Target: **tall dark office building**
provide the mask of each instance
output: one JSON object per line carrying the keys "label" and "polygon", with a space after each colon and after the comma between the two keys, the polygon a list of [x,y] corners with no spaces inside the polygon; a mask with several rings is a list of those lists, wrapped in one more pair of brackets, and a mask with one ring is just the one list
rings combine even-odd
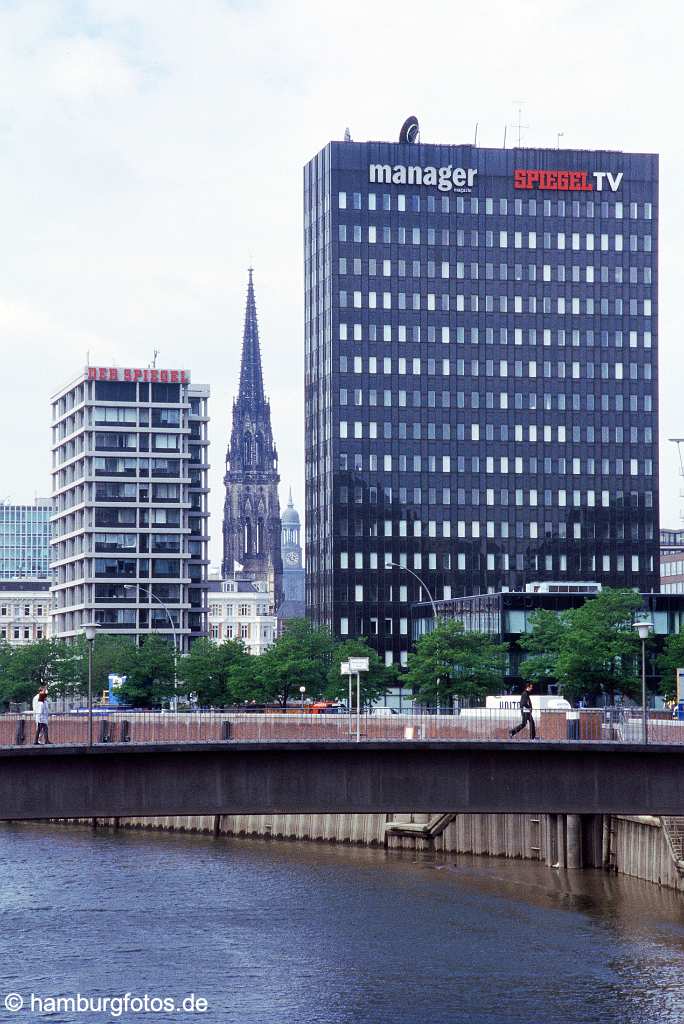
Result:
{"label": "tall dark office building", "polygon": [[252,272],[250,267],[242,348],[240,381],[238,397],[234,402],[231,438],[226,457],[226,471],[224,479],[226,490],[223,526],[223,559],[222,570],[224,578],[232,576],[238,566],[260,579],[269,579],[276,609],[282,601],[281,523],[278,490],[278,458],[271,427],[270,406],[265,397],[262,370],[257,317]]}
{"label": "tall dark office building", "polygon": [[532,580],[592,581],[649,591],[658,589],[657,339],[658,156],[617,152],[522,148],[506,150],[412,143],[411,128],[400,143],[330,142],[304,170],[306,422],[306,548],[308,613],[340,636],[365,634],[388,661],[405,662],[409,643],[409,604],[427,596],[417,574],[435,599],[519,589]]}

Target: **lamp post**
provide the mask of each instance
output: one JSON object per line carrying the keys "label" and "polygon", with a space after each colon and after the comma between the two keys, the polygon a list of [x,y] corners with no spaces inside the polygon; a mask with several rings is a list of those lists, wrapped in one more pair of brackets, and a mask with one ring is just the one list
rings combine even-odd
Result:
{"label": "lamp post", "polygon": [[431,603],[435,625],[437,620],[437,612],[435,603],[431,593],[424,581],[419,575],[409,568],[393,561],[385,562],[385,569],[389,566],[400,568],[413,576],[425,590]]}
{"label": "lamp post", "polygon": [[88,623],[83,625],[83,629],[88,646],[88,721],[89,725],[88,732],[88,746],[93,747],[93,698],[92,694],[93,674],[93,647],[98,627],[98,623]]}
{"label": "lamp post", "polygon": [[177,668],[178,642],[175,624],[168,608],[160,599],[147,588],[138,584],[124,584],[123,590],[134,590],[138,589],[148,595],[150,602],[157,601],[165,611],[169,621],[173,638],[174,654],[174,705],[173,710],[177,711]]}
{"label": "lamp post", "polygon": [[350,657],[348,661],[350,684],[350,692],[351,690],[351,674],[356,673],[357,692],[356,695],[357,699],[356,720],[356,742],[360,742],[360,718],[361,712],[360,673],[369,671],[369,657]]}
{"label": "lamp post", "polygon": [[634,622],[633,627],[637,632],[642,646],[642,721],[643,743],[648,744],[648,720],[646,700],[646,661],[645,648],[648,637],[652,628],[652,622],[648,620]]}
{"label": "lamp post", "polygon": [[299,691],[301,696],[301,711],[303,714],[304,710],[304,697],[306,689],[307,688],[303,685],[299,687]]}
{"label": "lamp post", "polygon": [[340,674],[348,676],[348,730],[349,736],[351,739],[351,715],[352,693],[352,674],[349,665],[349,661],[340,662]]}

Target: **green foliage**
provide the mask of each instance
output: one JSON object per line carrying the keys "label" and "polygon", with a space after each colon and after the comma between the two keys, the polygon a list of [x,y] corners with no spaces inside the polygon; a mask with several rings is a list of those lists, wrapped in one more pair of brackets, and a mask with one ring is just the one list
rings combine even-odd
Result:
{"label": "green foliage", "polygon": [[410,653],[408,659],[408,671],[404,678],[406,683],[412,686],[420,703],[426,705],[449,704],[453,697],[482,697],[501,688],[505,657],[507,645],[495,643],[486,633],[466,632],[461,622],[456,620],[440,620],[432,632],[424,635],[417,641],[415,653]]}
{"label": "green foliage", "polygon": [[543,684],[555,681],[556,665],[559,654],[562,637],[566,626],[563,613],[557,613],[544,609],[539,609],[530,615],[529,621],[533,631],[520,637],[519,644],[522,649],[528,652],[528,656],[521,664],[520,673],[525,680]]}
{"label": "green foliage", "polygon": [[[327,679],[324,695],[327,699],[338,699],[348,703],[349,695],[348,677],[340,675],[340,664],[350,657],[369,657],[369,671],[360,674],[361,701],[362,707],[370,705],[385,695],[392,686],[397,685],[397,676],[396,669],[384,665],[375,650],[369,646],[364,638],[346,640],[335,647]],[[356,697],[356,679],[352,676],[352,703],[355,707]]]}
{"label": "green foliage", "polygon": [[521,646],[533,654],[521,667],[521,675],[533,681],[556,679],[560,685],[564,696],[572,701],[584,696],[593,701],[604,694],[613,702],[618,691],[629,696],[637,696],[640,689],[638,670],[638,640],[631,625],[634,614],[643,604],[640,595],[631,590],[605,588],[601,593],[586,600],[582,606],[556,615],[550,612],[537,612],[533,617],[533,633],[521,639]]}
{"label": "green foliage", "polygon": [[139,648],[132,644],[121,652],[119,664],[121,674],[127,677],[119,692],[121,700],[130,705],[143,708],[159,706],[166,700],[174,696],[174,648],[166,639],[154,634],[147,635]]}
{"label": "green foliage", "polygon": [[216,644],[206,638],[195,641],[188,654],[180,660],[178,668],[179,677],[184,681],[183,689],[195,693],[200,706],[223,706],[242,702],[254,696],[255,687],[252,659],[239,640],[227,640],[220,644]]}
{"label": "green foliage", "polygon": [[30,701],[40,686],[47,685],[51,682],[55,663],[58,655],[59,641],[44,639],[35,642],[14,647],[3,643],[0,653],[0,702],[5,705],[11,702],[19,702]]}
{"label": "green foliage", "polygon": [[677,695],[676,670],[684,667],[684,631],[679,633],[670,635],[666,638],[662,652],[659,657],[657,663],[658,670],[661,674],[660,689],[663,696],[668,700],[675,700]]}
{"label": "green foliage", "polygon": [[[53,674],[53,683],[51,693],[73,699],[86,693],[88,685],[88,659],[87,642],[84,636],[80,635],[69,643],[59,643]],[[93,644],[93,690],[94,700],[99,701],[102,692],[108,689],[108,674],[123,674],[131,659],[135,645],[132,638],[103,633],[97,635]]]}
{"label": "green foliage", "polygon": [[270,648],[257,658],[251,659],[253,666],[253,677],[246,680],[246,689],[251,690],[254,701],[267,703],[277,701],[284,707],[293,696],[299,697],[299,687],[305,685],[307,697],[319,698],[326,688],[333,651],[336,646],[327,628],[316,628],[307,619],[294,619],[289,621],[283,633]]}

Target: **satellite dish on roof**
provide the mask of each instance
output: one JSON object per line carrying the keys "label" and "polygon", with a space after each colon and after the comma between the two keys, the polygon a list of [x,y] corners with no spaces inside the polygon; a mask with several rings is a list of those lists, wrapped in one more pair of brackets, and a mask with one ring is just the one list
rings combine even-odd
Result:
{"label": "satellite dish on roof", "polygon": [[420,134],[418,119],[415,115],[411,115],[404,122],[400,131],[399,140],[400,143],[407,143],[414,144],[419,142]]}

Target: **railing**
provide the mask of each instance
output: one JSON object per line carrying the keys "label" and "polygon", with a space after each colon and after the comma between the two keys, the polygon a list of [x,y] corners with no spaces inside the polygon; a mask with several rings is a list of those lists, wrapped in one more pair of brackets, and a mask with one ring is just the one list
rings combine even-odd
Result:
{"label": "railing", "polygon": [[[356,740],[358,719],[355,714],[304,714],[293,706],[285,712],[256,713],[229,711],[172,712],[93,709],[93,742],[97,744],[120,743],[135,744],[262,741],[279,742],[326,742]],[[514,710],[465,709],[456,714],[361,714],[358,724],[360,741],[510,741],[510,731],[521,723],[520,714]],[[640,710],[608,709],[570,711],[534,711],[536,739],[547,742],[594,743],[598,742],[639,743],[643,742],[643,723]],[[88,743],[89,727],[87,710],[50,715],[49,738],[52,744],[83,745]],[[0,714],[0,747],[28,746],[34,743],[36,728],[32,713]],[[665,712],[649,712],[648,741],[659,744],[684,744],[684,722],[667,717]],[[527,725],[514,736],[512,742],[531,739]]]}

